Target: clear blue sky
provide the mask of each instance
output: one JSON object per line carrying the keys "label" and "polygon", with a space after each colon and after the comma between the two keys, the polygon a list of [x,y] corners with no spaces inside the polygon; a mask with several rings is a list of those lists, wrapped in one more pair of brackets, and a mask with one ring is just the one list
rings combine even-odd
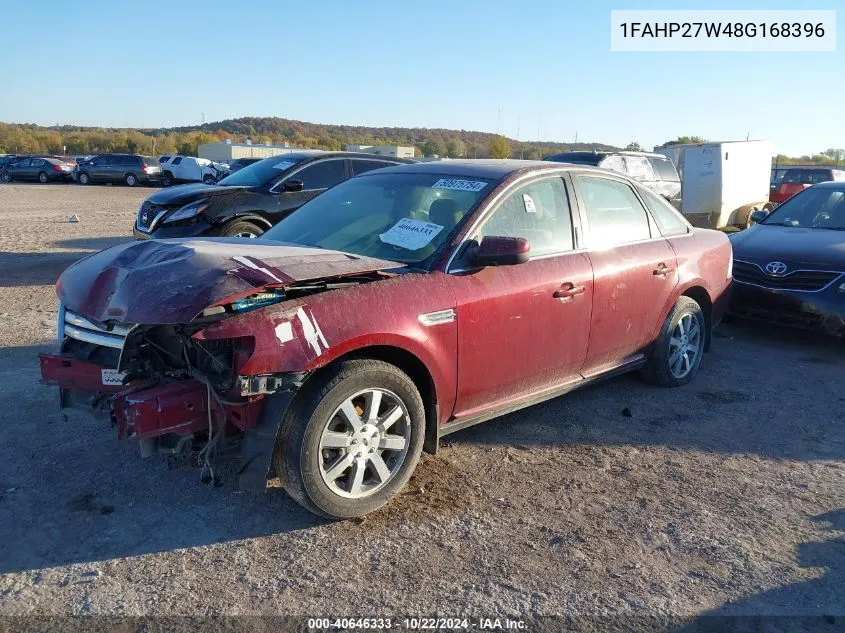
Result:
{"label": "clear blue sky", "polygon": [[698,2],[535,0],[308,1],[246,0],[165,2],[146,0],[142,2],[4,2],[0,30],[3,52],[0,79],[0,122],[147,127],[199,124],[204,111],[207,122],[242,116],[276,116],[321,123],[452,128],[497,132],[524,140],[571,141],[576,138],[622,145],[635,140],[648,147],[685,133],[715,139],[762,138],[773,140],[777,153],[798,154],[845,146],[845,39],[839,26],[836,53],[611,53],[609,9],[698,8],[843,9],[842,0],[818,0],[811,7],[794,1]]}

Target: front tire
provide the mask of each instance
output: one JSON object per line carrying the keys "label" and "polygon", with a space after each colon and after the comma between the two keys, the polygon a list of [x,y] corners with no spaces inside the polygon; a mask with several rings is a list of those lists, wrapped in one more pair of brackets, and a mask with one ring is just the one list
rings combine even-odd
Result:
{"label": "front tire", "polygon": [[2,171],[1,173],[0,171],[0,182],[6,183],[6,184],[10,183],[12,179],[10,174],[6,171]]}
{"label": "front tire", "polygon": [[208,174],[203,177],[203,183],[209,185],[215,184],[216,180],[212,175]]}
{"label": "front tire", "polygon": [[169,187],[174,184],[174,180],[173,175],[169,172],[164,172],[162,176],[161,183],[163,187]]}
{"label": "front tire", "polygon": [[86,185],[90,184],[90,178],[89,174],[85,172],[81,172],[78,176],[78,182],[82,185]]}
{"label": "front tire", "polygon": [[127,186],[131,187],[135,187],[139,183],[137,176],[131,173],[125,175],[124,181]]}
{"label": "front tire", "polygon": [[680,296],[663,324],[651,356],[641,372],[644,379],[653,384],[670,387],[680,386],[689,383],[698,371],[703,355],[706,338],[706,320],[701,306],[690,297]]}
{"label": "front tire", "polygon": [[425,416],[422,399],[412,380],[395,365],[370,359],[356,359],[339,362],[307,382],[288,410],[279,432],[279,440],[274,454],[276,470],[290,496],[309,511],[329,519],[343,519],[362,516],[381,507],[394,497],[408,481],[420,458],[424,438]]}
{"label": "front tire", "polygon": [[264,230],[260,227],[253,223],[248,221],[235,221],[227,227],[225,229],[221,234],[224,237],[239,237],[253,239],[258,237],[263,234]]}

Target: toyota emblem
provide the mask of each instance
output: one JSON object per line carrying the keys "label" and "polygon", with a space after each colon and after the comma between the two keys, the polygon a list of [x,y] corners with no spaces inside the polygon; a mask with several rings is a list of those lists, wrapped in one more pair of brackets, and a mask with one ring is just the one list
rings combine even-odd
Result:
{"label": "toyota emblem", "polygon": [[142,223],[146,224],[148,222],[149,218],[149,216],[147,212],[144,212],[141,217]]}
{"label": "toyota emblem", "polygon": [[769,263],[765,266],[765,270],[772,275],[782,275],[787,272],[787,267],[785,263],[777,261],[774,261]]}

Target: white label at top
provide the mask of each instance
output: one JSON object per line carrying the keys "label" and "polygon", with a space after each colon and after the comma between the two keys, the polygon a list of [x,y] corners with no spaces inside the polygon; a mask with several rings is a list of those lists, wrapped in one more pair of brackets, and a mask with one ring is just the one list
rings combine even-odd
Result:
{"label": "white label at top", "polygon": [[404,218],[384,233],[379,236],[382,242],[401,247],[410,250],[417,250],[426,246],[441,232],[444,227],[433,223],[417,220],[410,218]]}
{"label": "white label at top", "polygon": [[439,179],[433,186],[433,188],[445,189],[462,191],[477,192],[483,189],[488,183],[484,182],[455,179]]}
{"label": "white label at top", "polygon": [[272,166],[275,168],[273,169],[281,170],[285,170],[296,164],[295,161],[282,161]]}

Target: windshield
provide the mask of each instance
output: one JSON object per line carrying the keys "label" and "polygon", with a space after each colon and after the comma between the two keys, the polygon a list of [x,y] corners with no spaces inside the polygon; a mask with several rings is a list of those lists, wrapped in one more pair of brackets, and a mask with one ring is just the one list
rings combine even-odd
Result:
{"label": "windshield", "polygon": [[442,174],[380,173],[353,178],[330,189],[307,203],[279,224],[264,234],[263,238],[301,245],[318,247],[411,264],[419,264],[432,255],[449,239],[461,221],[495,187],[495,181],[481,178],[455,178]]}
{"label": "windshield", "polygon": [[278,176],[302,160],[301,158],[287,158],[284,154],[259,161],[240,169],[219,181],[218,185],[229,186],[245,186],[254,187],[261,186]]}
{"label": "windshield", "polygon": [[809,188],[791,198],[779,206],[763,220],[760,224],[796,227],[841,230],[845,230],[845,187],[837,188],[820,186]]}

